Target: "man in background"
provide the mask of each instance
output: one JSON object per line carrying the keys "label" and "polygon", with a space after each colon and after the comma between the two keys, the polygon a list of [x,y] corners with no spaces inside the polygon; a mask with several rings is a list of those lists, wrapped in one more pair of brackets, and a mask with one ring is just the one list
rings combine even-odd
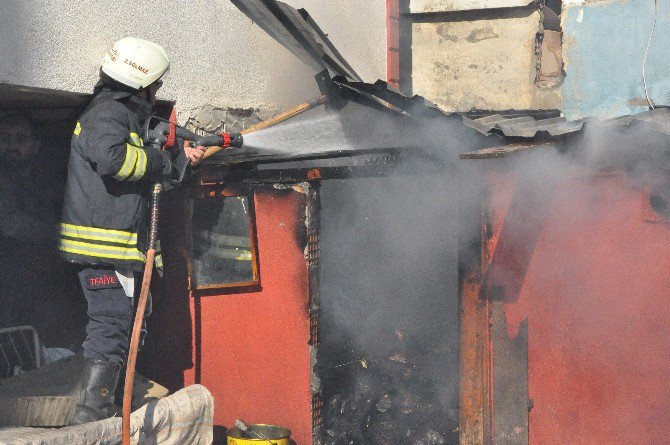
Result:
{"label": "man in background", "polygon": [[49,292],[49,279],[56,256],[55,242],[56,238],[56,213],[49,176],[40,157],[41,142],[38,137],[36,125],[29,114],[16,111],[0,114],[0,306],[0,327],[6,327],[36,324],[36,308],[45,305],[43,296]]}

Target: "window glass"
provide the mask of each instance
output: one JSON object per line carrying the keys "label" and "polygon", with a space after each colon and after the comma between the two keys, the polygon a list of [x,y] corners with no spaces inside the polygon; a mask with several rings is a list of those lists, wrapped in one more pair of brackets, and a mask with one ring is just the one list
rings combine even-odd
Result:
{"label": "window glass", "polygon": [[191,281],[196,289],[212,289],[220,287],[228,287],[258,284],[257,262],[254,239],[253,214],[250,204],[251,200],[246,196],[217,196],[193,200],[192,225],[192,240]]}

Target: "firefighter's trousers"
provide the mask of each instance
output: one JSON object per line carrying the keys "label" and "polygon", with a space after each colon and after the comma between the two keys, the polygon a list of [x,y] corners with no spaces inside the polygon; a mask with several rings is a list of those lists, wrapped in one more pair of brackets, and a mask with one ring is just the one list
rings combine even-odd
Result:
{"label": "firefighter's trousers", "polygon": [[[139,292],[141,281],[141,274],[135,274],[134,281],[131,273],[131,287],[125,290],[122,284],[123,277],[112,268],[97,268],[89,267],[79,271],[79,279],[88,304],[88,323],[86,329],[87,337],[83,344],[84,358],[95,359],[125,363],[127,356],[134,312],[134,303]],[[151,314],[151,296],[149,296],[145,318]],[[143,324],[140,346],[142,345],[145,332]]]}

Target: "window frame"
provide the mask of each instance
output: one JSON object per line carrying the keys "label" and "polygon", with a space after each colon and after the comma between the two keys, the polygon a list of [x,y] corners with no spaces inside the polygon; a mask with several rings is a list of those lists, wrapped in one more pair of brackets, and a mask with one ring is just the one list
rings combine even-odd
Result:
{"label": "window frame", "polygon": [[[190,290],[195,293],[200,292],[224,291],[232,289],[252,289],[260,286],[260,267],[256,226],[256,217],[254,200],[255,194],[251,188],[230,188],[218,186],[201,186],[195,188],[189,196],[187,207],[188,213],[187,233],[188,239],[188,253],[187,262],[188,284]],[[195,240],[194,233],[195,225],[193,220],[195,200],[207,200],[231,198],[232,197],[242,197],[247,198],[249,223],[250,248],[252,257],[252,280],[229,283],[206,284],[202,285],[197,283],[194,265],[194,254]]]}

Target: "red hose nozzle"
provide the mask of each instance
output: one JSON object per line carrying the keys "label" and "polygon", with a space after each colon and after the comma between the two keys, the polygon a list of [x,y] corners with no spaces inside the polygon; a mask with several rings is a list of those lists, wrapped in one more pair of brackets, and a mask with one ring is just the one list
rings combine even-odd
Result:
{"label": "red hose nozzle", "polygon": [[243,138],[242,134],[238,133],[230,133],[224,132],[219,135],[223,138],[223,143],[222,147],[225,148],[234,147],[239,148],[243,146]]}

